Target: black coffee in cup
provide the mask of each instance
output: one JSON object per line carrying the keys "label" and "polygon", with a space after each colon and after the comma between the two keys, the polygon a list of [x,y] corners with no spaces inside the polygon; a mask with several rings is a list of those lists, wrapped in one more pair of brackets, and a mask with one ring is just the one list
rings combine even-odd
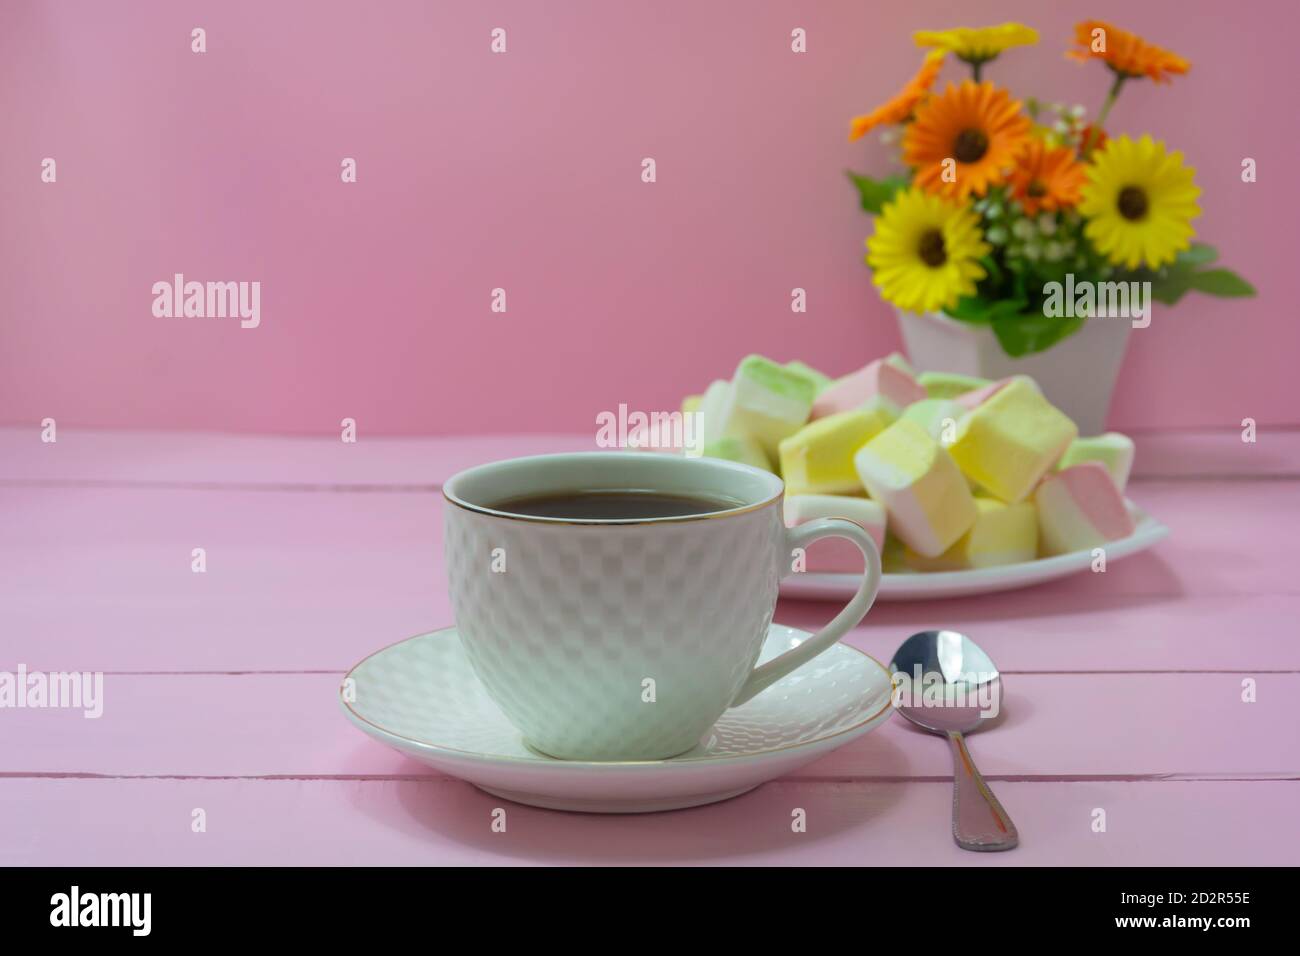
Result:
{"label": "black coffee in cup", "polygon": [[742,505],[741,501],[718,496],[668,494],[649,490],[631,489],[579,489],[549,492],[504,500],[490,505],[493,510],[524,516],[577,520],[637,520],[700,515],[731,510]]}

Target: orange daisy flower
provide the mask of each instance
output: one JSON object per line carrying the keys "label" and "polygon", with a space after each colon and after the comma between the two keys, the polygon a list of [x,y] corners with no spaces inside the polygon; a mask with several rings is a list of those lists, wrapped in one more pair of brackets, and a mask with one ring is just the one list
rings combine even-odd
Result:
{"label": "orange daisy flower", "polygon": [[1082,186],[1086,181],[1085,165],[1077,161],[1073,148],[1066,146],[1051,146],[1036,138],[1021,152],[1009,177],[1012,195],[1020,202],[1026,214],[1033,216],[1042,211],[1054,211],[1077,204]]}
{"label": "orange daisy flower", "polygon": [[968,80],[957,86],[949,85],[942,95],[930,97],[917,111],[914,122],[908,127],[902,142],[904,161],[916,169],[914,183],[929,192],[960,200],[972,194],[983,194],[990,185],[1003,181],[1006,171],[1029,140],[1031,125],[1029,118],[1020,112],[1021,104],[989,82],[977,84]]}
{"label": "orange daisy flower", "polygon": [[[1186,59],[1147,42],[1136,35],[1099,20],[1087,20],[1075,25],[1075,41],[1082,49],[1068,51],[1066,55],[1082,62],[1092,59],[1102,59],[1114,72],[1129,78],[1147,77],[1158,83],[1168,82],[1171,74],[1186,75],[1191,65]],[[1094,50],[1094,31],[1102,31],[1097,38],[1098,42],[1104,41],[1104,49]]]}
{"label": "orange daisy flower", "polygon": [[915,108],[928,94],[944,63],[945,51],[933,51],[926,56],[920,69],[897,95],[871,112],[852,118],[849,139],[855,141],[877,126],[902,123],[911,116]]}

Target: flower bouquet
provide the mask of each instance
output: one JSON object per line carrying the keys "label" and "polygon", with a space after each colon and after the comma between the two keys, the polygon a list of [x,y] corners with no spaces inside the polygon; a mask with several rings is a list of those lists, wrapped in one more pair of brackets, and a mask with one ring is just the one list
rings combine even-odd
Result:
{"label": "flower bouquet", "polygon": [[[864,209],[877,217],[865,257],[882,296],[904,313],[941,313],[960,323],[989,329],[1006,356],[1018,358],[1041,352],[1079,331],[1089,318],[1126,318],[1125,328],[1150,322],[1151,301],[1171,306],[1189,291],[1232,297],[1254,295],[1254,289],[1235,273],[1212,265],[1217,255],[1213,247],[1192,241],[1200,191],[1182,155],[1148,136],[1110,135],[1104,126],[1125,85],[1145,79],[1162,84],[1190,69],[1187,60],[1106,23],[1092,20],[1077,24],[1071,58],[1098,61],[1109,70],[1110,88],[1095,119],[1087,122],[1083,108],[1018,99],[983,76],[991,63],[1007,49],[1037,43],[1037,31],[1021,24],[915,33],[916,45],[929,49],[918,72],[894,98],[851,122],[851,141],[876,128],[899,149],[906,173],[879,178],[850,173]],[[939,92],[934,85],[948,56],[965,63],[971,76]]]}

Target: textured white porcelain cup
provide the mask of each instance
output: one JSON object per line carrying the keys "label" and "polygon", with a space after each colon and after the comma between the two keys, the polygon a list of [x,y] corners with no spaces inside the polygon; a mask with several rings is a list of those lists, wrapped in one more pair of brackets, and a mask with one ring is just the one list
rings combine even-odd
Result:
{"label": "textured white porcelain cup", "polygon": [[[578,760],[653,760],[693,749],[725,709],[742,703],[825,650],[862,619],[873,602],[880,580],[880,559],[872,538],[854,522],[829,517],[786,530],[782,518],[783,483],[775,475],[727,460],[613,451],[539,456],[486,464],[457,474],[444,484],[444,542],[452,603],[460,638],[479,680],[531,747],[550,756]],[[824,630],[776,658],[755,666],[774,611],[780,579],[792,570],[792,552],[828,535],[850,539],[864,552],[865,573],[857,593]],[[734,508],[709,514],[648,519],[561,519],[511,515],[492,506],[522,496],[597,489],[638,489],[685,496],[721,497],[738,502]]]}

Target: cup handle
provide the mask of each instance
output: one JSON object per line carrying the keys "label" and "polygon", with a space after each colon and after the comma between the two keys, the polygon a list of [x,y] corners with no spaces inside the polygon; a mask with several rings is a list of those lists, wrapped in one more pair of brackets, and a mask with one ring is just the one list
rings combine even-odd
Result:
{"label": "cup handle", "polygon": [[874,602],[881,580],[881,559],[873,538],[858,523],[842,518],[821,518],[787,529],[785,535],[785,552],[787,560],[794,548],[804,547],[819,539],[827,537],[842,537],[854,543],[863,553],[865,564],[864,577],[855,595],[827,626],[794,648],[755,668],[730,706],[743,704],[773,683],[825,651],[862,620]]}

